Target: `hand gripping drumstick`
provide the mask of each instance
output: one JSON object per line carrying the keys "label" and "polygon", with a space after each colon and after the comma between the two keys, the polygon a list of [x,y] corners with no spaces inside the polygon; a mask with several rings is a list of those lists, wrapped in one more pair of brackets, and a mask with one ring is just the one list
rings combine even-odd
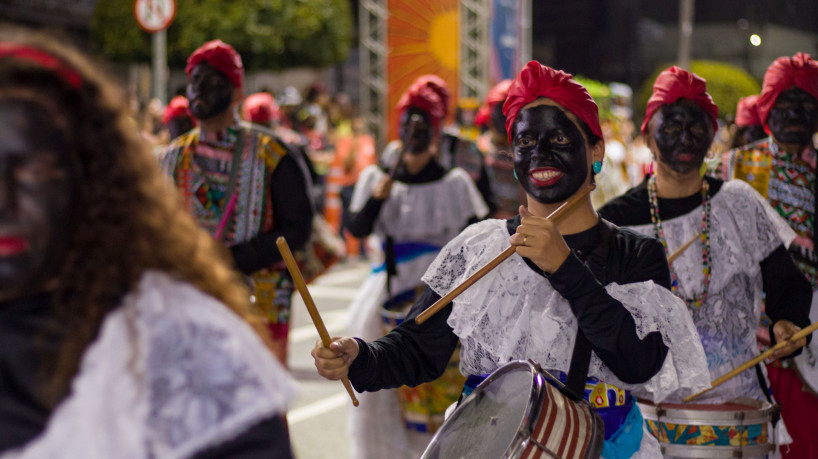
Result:
{"label": "hand gripping drumstick", "polygon": [[[516,252],[516,246],[512,245],[506,249],[472,275],[462,283],[421,313],[415,319],[416,323],[421,324],[448,304],[467,289]],[[596,188],[594,184],[590,184],[587,188],[573,196],[562,204],[547,217],[550,221],[555,222],[566,214],[581,200]]]}
{"label": "hand gripping drumstick", "polygon": [[676,259],[681,256],[684,251],[698,239],[700,238],[702,234],[701,232],[697,232],[697,233],[677,249],[668,256],[667,259],[668,264],[671,264]]}
{"label": "hand gripping drumstick", "polygon": [[775,351],[781,349],[787,345],[807,336],[818,328],[818,322],[816,322],[794,334],[787,340],[778,343],[773,347],[756,357],[749,360],[738,367],[723,375],[717,378],[711,382],[711,387],[691,396],[685,397],[684,402],[688,402],[704,394],[744,371],[752,367],[767,358],[773,355]]}
{"label": "hand gripping drumstick", "polygon": [[[305,303],[311,318],[325,347],[329,348],[332,341],[329,335],[306,285],[303,277],[284,237],[281,236],[276,239],[276,244],[279,250],[296,287]],[[341,380],[351,398],[353,405],[357,407],[359,403],[350,384],[348,377],[344,376]]]}

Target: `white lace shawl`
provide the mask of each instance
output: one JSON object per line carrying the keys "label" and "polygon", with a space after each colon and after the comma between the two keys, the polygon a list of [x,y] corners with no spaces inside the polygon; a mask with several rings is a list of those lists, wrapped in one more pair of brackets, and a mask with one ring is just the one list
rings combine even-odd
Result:
{"label": "white lace shawl", "polygon": [[285,411],[294,391],[292,380],[248,325],[222,304],[189,285],[156,272],[144,274],[136,292],[127,296],[123,305],[104,320],[99,335],[82,357],[79,373],[72,382],[72,393],[54,410],[43,433],[19,450],[1,457],[7,459],[62,457],[100,459],[184,458],[188,457],[233,438],[264,419]]}
{"label": "white lace shawl", "polygon": [[[470,217],[475,216],[482,218],[488,214],[488,209],[474,183],[465,171],[459,168],[452,168],[440,180],[418,184],[409,184],[397,181],[393,184],[389,198],[384,202],[374,229],[377,234],[392,236],[396,242],[407,241],[416,241],[442,246],[459,233],[467,223]],[[372,165],[362,171],[356,184],[350,206],[350,211],[357,212],[363,208],[380,179],[386,175],[379,167]]]}
{"label": "white lace shawl", "polygon": [[[461,340],[461,371],[465,374],[488,374],[510,360],[533,359],[545,368],[564,371],[568,370],[577,329],[577,321],[566,300],[553,289],[547,280],[529,268],[519,255],[515,254],[455,299],[448,323]],[[604,288],[632,314],[639,338],[658,330],[669,350],[660,372],[644,384],[634,385],[622,382],[593,354],[588,375],[626,389],[639,389],[648,397],[658,402],[677,389],[694,392],[709,386],[709,378],[703,350],[694,326],[682,301],[651,281],[622,285],[611,283]],[[488,220],[470,226],[446,246],[430,266],[423,279],[437,294],[444,295],[509,246],[509,237],[504,220]]]}
{"label": "white lace shawl", "polygon": [[[719,377],[758,354],[756,332],[759,322],[763,295],[760,262],[782,244],[788,245],[796,235],[789,226],[758,192],[742,180],[733,180],[725,183],[711,201],[711,220],[710,241],[712,265],[708,296],[705,304],[690,311],[703,343],[712,379]],[[701,240],[697,239],[672,265],[677,277],[679,290],[685,298],[696,298],[701,295],[704,283]],[[741,396],[764,400],[764,396],[754,371],[750,369],[704,395],[698,402],[719,403]],[[663,222],[663,229],[671,253],[701,230],[702,210],[699,206],[689,213]],[[652,224],[631,227],[638,232],[654,238],[655,232]]]}

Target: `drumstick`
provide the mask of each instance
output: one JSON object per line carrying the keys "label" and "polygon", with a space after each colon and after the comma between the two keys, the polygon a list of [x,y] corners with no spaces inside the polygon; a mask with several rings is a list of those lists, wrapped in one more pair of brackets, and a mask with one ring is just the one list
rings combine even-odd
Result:
{"label": "drumstick", "polygon": [[711,382],[711,387],[684,399],[684,402],[688,402],[702,395],[720,385],[744,371],[752,367],[758,363],[771,356],[778,350],[807,336],[818,328],[818,322],[816,322],[794,334],[787,340],[778,343],[773,347],[756,357],[751,359],[734,369]]}
{"label": "drumstick", "polygon": [[[516,252],[516,246],[511,245],[484,266],[447,294],[421,313],[415,319],[416,323],[421,324],[448,304],[455,298],[468,288],[479,280],[489,272]],[[595,184],[590,184],[587,188],[573,196],[562,204],[547,217],[553,223],[568,213],[570,209],[591,192],[595,188]]]}
{"label": "drumstick", "polygon": [[684,251],[698,239],[700,238],[702,234],[701,232],[697,232],[697,233],[677,249],[668,256],[667,259],[668,264],[670,264],[676,259],[681,256]]}
{"label": "drumstick", "polygon": [[[305,303],[311,318],[325,347],[329,348],[332,341],[329,335],[306,285],[303,277],[284,237],[280,235],[275,242],[279,250],[296,287]],[[359,403],[350,384],[348,377],[344,376],[341,380],[348,393],[351,398],[353,405],[357,407]]]}

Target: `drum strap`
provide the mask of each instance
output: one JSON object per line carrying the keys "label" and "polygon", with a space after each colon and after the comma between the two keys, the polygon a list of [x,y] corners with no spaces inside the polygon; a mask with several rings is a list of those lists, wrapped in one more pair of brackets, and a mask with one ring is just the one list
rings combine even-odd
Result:
{"label": "drum strap", "polygon": [[[771,405],[777,405],[773,400],[771,396],[771,391],[768,385],[765,377],[761,368],[760,364],[756,364],[754,368],[755,368],[756,375],[765,397]],[[775,427],[780,418],[780,409],[777,409],[772,412],[771,416],[771,420],[773,427]]]}
{"label": "drum strap", "polygon": [[[574,347],[572,353],[572,357],[563,392],[567,396],[575,401],[582,400],[590,363],[592,349],[590,343],[582,332],[578,329]],[[586,263],[600,283],[607,284],[608,280],[604,269],[608,256],[611,240],[618,227],[602,219],[600,230],[600,242],[589,255],[590,263]]]}

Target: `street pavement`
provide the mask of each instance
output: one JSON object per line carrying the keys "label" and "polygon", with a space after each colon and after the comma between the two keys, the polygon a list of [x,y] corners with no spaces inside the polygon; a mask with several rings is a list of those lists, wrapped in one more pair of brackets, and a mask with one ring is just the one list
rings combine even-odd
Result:
{"label": "street pavement", "polygon": [[[318,339],[318,335],[300,296],[296,293],[293,298],[292,305],[291,327],[289,337],[289,366],[292,375],[297,382],[298,393],[287,415],[294,454],[299,459],[350,459],[350,445],[347,429],[348,410],[353,409],[350,398],[340,381],[326,381],[317,374],[310,352]],[[311,295],[331,336],[346,336],[347,307],[371,269],[368,261],[348,261],[337,264],[329,271],[308,286]]]}

